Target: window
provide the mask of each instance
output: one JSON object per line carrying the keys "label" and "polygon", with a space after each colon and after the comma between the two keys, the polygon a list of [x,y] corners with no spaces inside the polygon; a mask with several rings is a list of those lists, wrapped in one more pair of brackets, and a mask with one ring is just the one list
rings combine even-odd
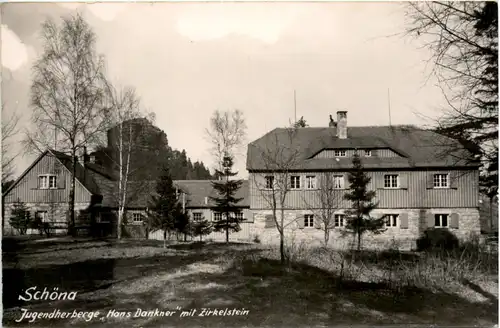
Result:
{"label": "window", "polygon": [[384,188],[398,188],[399,186],[399,179],[398,175],[384,175]]}
{"label": "window", "polygon": [[314,219],[313,215],[309,214],[305,214],[307,215],[304,215],[304,227],[314,227]]}
{"label": "window", "polygon": [[343,214],[335,214],[334,219],[334,227],[343,227],[345,224],[345,215]]}
{"label": "window", "polygon": [[448,174],[435,174],[433,178],[433,184],[434,188],[448,188],[449,185],[448,180]]}
{"label": "window", "polygon": [[49,188],[55,188],[57,187],[56,182],[56,176],[54,175],[48,177],[49,179]]}
{"label": "window", "polygon": [[267,176],[265,177],[266,185],[266,189],[273,189],[274,183],[274,176]]}
{"label": "window", "polygon": [[47,211],[37,211],[35,214],[35,218],[40,218],[42,222],[48,222],[48,215]]}
{"label": "window", "polygon": [[193,215],[193,220],[196,221],[201,221],[202,219],[202,213],[200,212],[194,212]]}
{"label": "window", "polygon": [[44,175],[40,175],[38,178],[38,185],[39,189],[53,189],[57,188],[57,180],[55,175],[46,174]]}
{"label": "window", "polygon": [[399,215],[395,214],[389,214],[391,215],[387,215],[386,218],[385,226],[388,227],[397,227],[398,223],[397,225]]}
{"label": "window", "polygon": [[143,219],[143,215],[140,213],[134,213],[132,214],[133,218],[133,222],[136,223],[142,223]]}
{"label": "window", "polygon": [[344,176],[342,175],[335,175],[333,178],[333,183],[334,189],[344,189],[344,184],[345,186],[344,180]]}
{"label": "window", "polygon": [[372,151],[370,150],[365,150],[364,153],[365,157],[371,157],[372,155]]}
{"label": "window", "polygon": [[306,176],[306,188],[309,189],[316,189],[316,177],[314,176]]}
{"label": "window", "polygon": [[435,214],[435,227],[438,228],[448,227],[448,214]]}
{"label": "window", "polygon": [[221,221],[222,219],[222,213],[218,212],[214,212],[214,221]]}
{"label": "window", "polygon": [[346,150],[335,150],[334,152],[334,156],[337,157],[346,157]]}
{"label": "window", "polygon": [[300,189],[300,176],[291,176],[290,179],[290,188],[293,189]]}

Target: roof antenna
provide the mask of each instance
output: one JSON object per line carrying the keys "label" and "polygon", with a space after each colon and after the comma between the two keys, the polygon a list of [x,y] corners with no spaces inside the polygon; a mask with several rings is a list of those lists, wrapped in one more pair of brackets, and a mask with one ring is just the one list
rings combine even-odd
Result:
{"label": "roof antenna", "polygon": [[294,88],[294,117],[295,123],[297,123],[296,106],[296,91]]}
{"label": "roof antenna", "polygon": [[390,94],[390,90],[388,87],[388,106],[389,122],[389,126],[392,126],[391,121],[391,107]]}

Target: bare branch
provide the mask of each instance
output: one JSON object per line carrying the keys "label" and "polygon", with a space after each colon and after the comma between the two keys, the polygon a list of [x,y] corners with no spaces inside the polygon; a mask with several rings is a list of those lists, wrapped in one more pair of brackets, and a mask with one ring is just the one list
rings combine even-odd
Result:
{"label": "bare branch", "polygon": [[210,120],[210,128],[206,129],[206,137],[212,146],[211,149],[211,153],[216,163],[217,169],[221,170],[221,164],[225,155],[229,155],[235,158],[241,151],[245,143],[247,126],[242,111],[237,109],[233,111],[226,111],[222,112],[218,110],[214,112]]}

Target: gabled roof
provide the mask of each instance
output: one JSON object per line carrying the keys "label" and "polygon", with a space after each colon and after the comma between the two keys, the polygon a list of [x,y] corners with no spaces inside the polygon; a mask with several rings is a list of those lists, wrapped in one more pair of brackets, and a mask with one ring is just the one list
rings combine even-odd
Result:
{"label": "gabled roof", "polygon": [[[104,168],[98,165],[89,163],[84,166],[77,161],[75,178],[93,195],[102,196],[101,206],[105,207],[116,208],[118,205],[117,193],[118,189],[118,178],[114,172],[110,172]],[[215,205],[210,200],[205,205],[205,197],[215,196],[215,190],[213,189],[211,180],[174,180],[173,184],[187,194],[187,207],[211,207]],[[147,208],[151,199],[151,195],[155,193],[156,185],[156,181],[129,181],[127,184],[128,200],[127,207],[132,208]],[[46,155],[50,154],[56,157],[67,170],[71,173],[71,157],[61,152],[49,149],[42,153],[9,188],[5,191],[4,196],[17,185],[20,180]],[[248,180],[243,180],[243,184],[235,196],[244,199],[238,204],[245,208],[249,206],[248,188],[249,188]]]}
{"label": "gabled roof", "polygon": [[[49,149],[40,154],[39,156],[20,176],[7,190],[3,192],[3,197],[8,194],[41,159],[47,155],[51,155],[57,158],[62,165],[71,173],[71,156],[65,154],[61,152]],[[99,195],[99,187],[95,182],[90,175],[86,174],[84,168],[79,161],[76,164],[76,172],[75,177],[91,194],[95,195]]]}
{"label": "gabled roof", "polygon": [[247,160],[247,167],[248,171],[257,170],[271,170],[279,168],[272,162],[281,161],[286,161],[293,157],[294,166],[289,169],[300,170],[345,169],[352,167],[351,159],[338,159],[340,160],[312,158],[324,149],[377,149],[388,148],[402,156],[394,157],[362,158],[363,164],[368,168],[427,168],[459,166],[468,167],[479,167],[472,160],[471,154],[464,149],[457,141],[428,130],[421,129],[413,126],[367,126],[365,127],[348,127],[348,139],[339,139],[336,135],[337,127],[313,128],[297,128],[294,133],[290,134],[291,129],[281,128],[276,128],[248,145]]}
{"label": "gabled roof", "polygon": [[[213,188],[212,183],[215,180],[175,180],[174,184],[187,194],[187,207],[200,208],[204,208],[213,207],[214,203],[210,199],[210,197],[215,197],[217,196],[216,192]],[[242,207],[246,207],[250,206],[249,193],[249,185],[248,180],[243,180],[242,184],[235,196],[237,198],[244,198],[237,204]],[[208,204],[205,204],[205,197],[209,197],[207,198]]]}
{"label": "gabled roof", "polygon": [[[209,197],[216,196],[215,191],[212,186],[212,180],[174,180],[173,183],[180,191],[186,193],[186,208],[207,208],[215,206]],[[127,206],[129,208],[145,208],[149,206],[151,201],[151,196],[155,194],[156,190],[156,181],[129,181],[127,191],[129,196]],[[107,207],[117,207],[118,201],[116,197],[118,185],[116,181],[112,181],[96,177],[94,177],[100,188],[101,193],[103,197],[102,206]],[[238,204],[243,207],[247,207],[250,205],[249,194],[249,187],[248,180],[243,180],[243,183],[235,197],[244,199]],[[208,204],[205,204],[205,197],[208,197]]]}

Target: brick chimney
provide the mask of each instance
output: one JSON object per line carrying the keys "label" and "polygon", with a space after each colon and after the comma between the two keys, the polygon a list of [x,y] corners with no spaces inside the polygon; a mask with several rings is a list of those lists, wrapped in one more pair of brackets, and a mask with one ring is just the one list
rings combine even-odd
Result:
{"label": "brick chimney", "polygon": [[337,111],[337,137],[340,139],[346,139],[347,137],[347,111]]}

